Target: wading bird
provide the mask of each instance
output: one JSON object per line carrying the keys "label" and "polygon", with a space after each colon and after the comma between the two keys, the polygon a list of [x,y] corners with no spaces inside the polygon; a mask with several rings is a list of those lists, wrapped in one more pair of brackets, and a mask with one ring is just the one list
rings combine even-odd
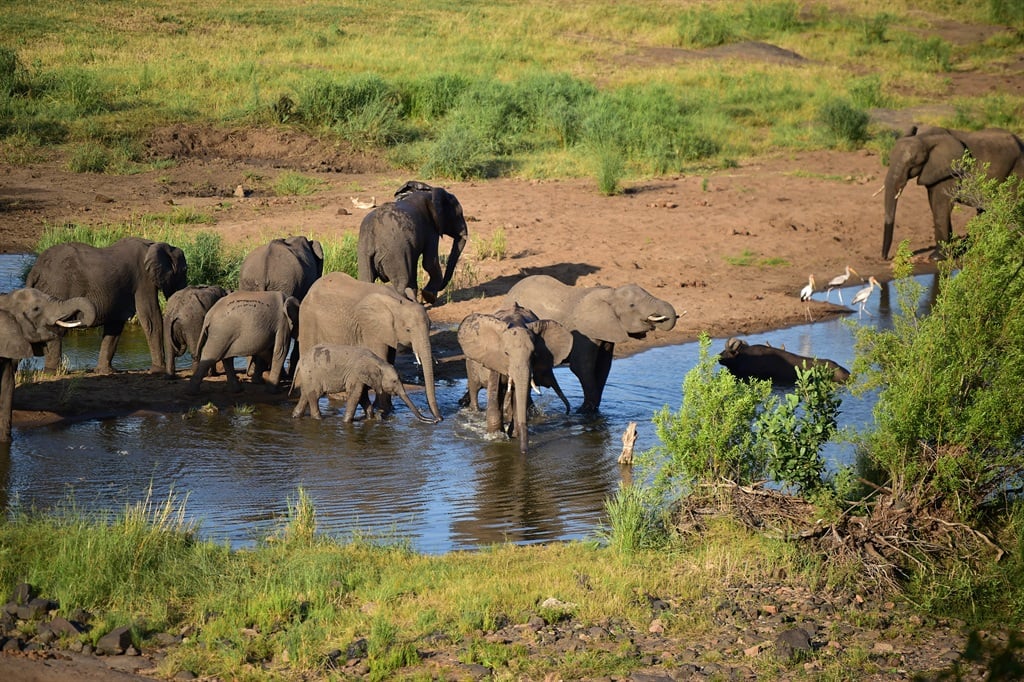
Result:
{"label": "wading bird", "polygon": [[[813,274],[809,274],[808,284],[803,287],[800,292],[800,300],[808,304],[815,289],[815,279]],[[809,305],[805,307],[805,309],[809,320],[813,320],[810,311]]]}
{"label": "wading bird", "polygon": [[[851,275],[851,274],[860,276],[853,268],[847,265],[844,273],[835,277],[828,282],[826,293],[826,301],[828,301],[830,292],[834,288],[840,287],[847,282]],[[843,303],[841,291],[837,289],[837,293],[840,303]]]}
{"label": "wading bird", "polygon": [[[867,311],[865,310],[865,306],[875,286],[882,288],[874,276],[870,276],[868,281],[869,285],[861,289],[856,293],[851,302],[851,305],[859,305],[859,312],[858,317],[860,318],[862,313]],[[867,313],[871,316],[870,312]]]}

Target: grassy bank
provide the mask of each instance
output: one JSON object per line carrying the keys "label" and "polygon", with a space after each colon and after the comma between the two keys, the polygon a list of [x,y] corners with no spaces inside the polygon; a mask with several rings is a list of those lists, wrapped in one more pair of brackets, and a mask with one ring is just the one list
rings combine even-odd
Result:
{"label": "grassy bank", "polygon": [[[149,130],[169,123],[294,126],[386,155],[391,162],[425,177],[461,178],[513,174],[532,177],[597,176],[609,192],[623,176],[672,173],[691,167],[728,165],[738,158],[780,150],[886,146],[886,137],[870,125],[869,110],[933,104],[953,70],[984,70],[1020,51],[1024,18],[1017,4],[996,0],[976,4],[864,2],[838,10],[828,3],[730,1],[693,4],[583,2],[568,6],[550,2],[430,4],[399,10],[384,2],[345,4],[268,0],[255,6],[214,8],[198,2],[80,3],[57,10],[9,2],[0,7],[6,38],[0,42],[0,134],[8,162],[26,161],[52,146],[66,147],[70,166],[76,170],[127,172],[152,165],[142,145]],[[925,122],[969,128],[1015,124],[1021,97],[994,93],[953,98],[950,111]],[[954,44],[926,31],[933,19],[1017,26],[972,44]],[[763,42],[782,49],[770,58],[724,58],[713,50]]]}

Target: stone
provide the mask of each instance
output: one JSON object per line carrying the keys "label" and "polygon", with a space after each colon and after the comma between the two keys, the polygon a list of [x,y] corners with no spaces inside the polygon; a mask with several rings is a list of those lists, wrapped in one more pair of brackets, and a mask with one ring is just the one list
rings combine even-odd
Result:
{"label": "stone", "polygon": [[12,602],[16,605],[26,605],[36,596],[35,591],[28,583],[19,583],[14,589],[12,596],[10,600]]}
{"label": "stone", "polygon": [[13,637],[6,640],[0,648],[0,651],[7,652],[19,652],[23,649],[23,644],[20,638]]}
{"label": "stone", "polygon": [[50,610],[57,607],[57,604],[48,599],[36,597],[32,599],[25,605],[19,606],[17,610],[17,617],[22,620],[38,620],[47,615]]}
{"label": "stone", "polygon": [[130,627],[126,626],[121,626],[109,632],[98,640],[96,644],[97,651],[107,655],[122,655],[131,644],[131,634]]}
{"label": "stone", "polygon": [[62,617],[58,616],[50,621],[47,625],[48,629],[57,635],[71,637],[81,634],[82,630],[78,625]]}
{"label": "stone", "polygon": [[798,628],[793,628],[782,631],[778,634],[775,640],[775,651],[778,656],[785,660],[791,660],[811,650],[811,645],[810,638],[805,630]]}

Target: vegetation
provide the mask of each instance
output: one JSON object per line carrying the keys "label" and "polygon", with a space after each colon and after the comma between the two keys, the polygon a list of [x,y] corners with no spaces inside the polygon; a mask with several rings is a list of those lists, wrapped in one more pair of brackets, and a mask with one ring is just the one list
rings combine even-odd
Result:
{"label": "vegetation", "polygon": [[[22,3],[5,3],[0,9],[6,40],[0,42],[0,150],[9,162],[25,162],[54,147],[63,148],[68,167],[79,172],[127,173],[167,162],[146,157],[143,143],[151,131],[174,121],[216,126],[256,125],[295,128],[379,154],[420,176],[458,179],[509,174],[533,177],[594,176],[602,193],[615,194],[626,177],[729,165],[737,158],[776,150],[885,145],[885,136],[868,121],[871,107],[907,107],[929,102],[954,64],[979,69],[1020,52],[1024,25],[1016,2],[926,3],[928,11],[960,21],[988,21],[1016,26],[977,45],[958,46],[918,31],[920,3],[863,3],[840,12],[787,0],[760,3],[732,0],[677,7],[648,0],[621,6],[591,0],[568,8],[540,2],[496,4],[475,0],[454,11],[442,5],[395,9],[384,2],[339,7],[335,3],[271,0],[253,8],[213,7],[197,2],[133,4],[122,23],[112,22],[109,2],[81,2],[57,12]],[[956,100],[953,119],[926,122],[973,128],[1011,123],[1022,106],[1021,96],[1000,93]],[[688,62],[687,50],[715,49],[744,41],[764,41],[794,54],[783,61],[731,60]],[[660,65],[632,55],[654,49],[681,51]],[[299,176],[278,191],[306,193],[316,189]]]}

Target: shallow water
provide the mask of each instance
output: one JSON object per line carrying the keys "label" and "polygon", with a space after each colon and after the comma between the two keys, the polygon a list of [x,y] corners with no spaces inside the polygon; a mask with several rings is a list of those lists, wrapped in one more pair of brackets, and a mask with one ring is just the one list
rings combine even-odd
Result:
{"label": "shallow water", "polygon": [[[337,416],[343,405],[322,400],[323,421],[290,419],[292,404],[258,405],[254,414],[136,416],[30,429],[15,429],[9,457],[0,457],[0,506],[48,509],[71,498],[79,509],[117,512],[148,497],[160,503],[170,495],[185,502],[187,519],[198,524],[201,536],[243,547],[278,532],[289,505],[302,487],[315,505],[319,530],[343,538],[354,534],[408,541],[417,552],[439,553],[500,542],[531,543],[590,537],[601,527],[604,502],[631,472],[615,463],[622,446],[621,435],[630,421],[638,422],[637,453],[657,444],[651,415],[664,406],[678,410],[684,374],[697,362],[698,343],[652,349],[614,362],[598,419],[560,413],[561,403],[550,389],[534,398],[544,414],[530,424],[530,454],[520,455],[517,443],[485,434],[483,416],[458,407],[465,380],[439,384],[438,398],[445,421],[434,426],[416,422],[401,403],[389,421],[343,425]],[[853,330],[840,319],[742,337],[750,343],[768,342],[806,356],[828,357],[849,368],[853,357]],[[123,337],[115,361],[120,368],[148,368],[148,348],[136,327]],[[98,330],[89,330],[64,345],[71,367],[93,366],[99,342]],[[840,425],[858,429],[871,421],[872,396],[855,399],[844,391]],[[890,324],[888,286],[872,296],[863,324]],[[573,407],[583,401],[579,385],[566,366],[555,372]],[[850,445],[832,444],[824,454],[832,464],[852,461]],[[0,284],[11,267],[9,256],[0,256]],[[726,339],[712,339],[711,353],[720,352]],[[423,407],[422,393],[412,397]]]}

